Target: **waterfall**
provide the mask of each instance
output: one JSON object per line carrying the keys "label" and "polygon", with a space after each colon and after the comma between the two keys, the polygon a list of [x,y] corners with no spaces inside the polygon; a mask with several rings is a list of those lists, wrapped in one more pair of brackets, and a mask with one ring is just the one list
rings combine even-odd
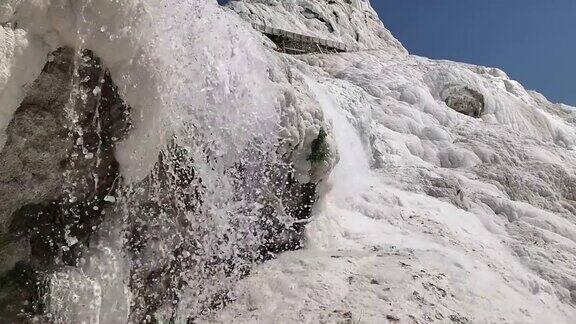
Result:
{"label": "waterfall", "polygon": [[[0,247],[0,323],[188,323],[211,322],[272,323],[449,321],[458,322],[568,322],[574,317],[576,273],[572,256],[576,250],[575,199],[574,111],[524,88],[500,70],[409,55],[378,19],[368,1],[270,1],[252,0],[232,1],[224,8],[214,0],[0,0]],[[275,50],[275,43],[252,26],[263,25],[357,46],[355,52],[290,55]],[[464,114],[463,106],[477,108],[474,114]]]}
{"label": "waterfall", "polygon": [[358,192],[364,189],[369,182],[370,174],[370,165],[364,145],[357,131],[350,121],[347,115],[347,111],[341,108],[337,102],[338,96],[330,93],[326,87],[317,81],[307,77],[307,83],[313,93],[318,101],[326,117],[331,123],[333,127],[333,131],[337,146],[337,150],[340,158],[329,178],[331,185],[330,195],[337,199],[345,199],[347,195]]}
{"label": "waterfall", "polygon": [[[114,156],[118,163],[118,176],[107,180],[106,195],[99,198],[102,204],[94,207],[102,221],[93,226],[88,241],[75,260],[63,261],[56,258],[56,270],[47,275],[44,302],[47,317],[56,323],[181,322],[202,317],[223,306],[229,301],[228,290],[250,270],[252,264],[274,257],[275,253],[300,247],[303,218],[307,217],[315,196],[315,183],[298,182],[292,154],[297,150],[309,150],[302,142],[284,152],[282,148],[290,139],[286,136],[287,120],[282,103],[277,100],[281,93],[280,81],[271,79],[271,74],[279,74],[281,65],[271,52],[264,50],[251,27],[214,3],[169,1],[164,6],[133,2],[104,5],[89,1],[70,5],[79,16],[72,22],[78,32],[62,31],[70,46],[77,46],[74,76],[85,61],[81,54],[83,50],[94,50],[129,109],[131,127],[124,136],[113,140]],[[79,98],[100,99],[100,76],[97,86],[88,89],[78,77],[74,77],[67,112],[72,125],[78,124],[74,109],[87,101]],[[119,52],[102,43],[101,33],[113,41],[126,36],[125,52]],[[127,15],[128,23],[117,25],[119,18],[109,22],[101,12]],[[101,124],[102,108],[97,105],[94,120],[101,148]],[[78,128],[76,136],[80,145],[84,142],[82,129]],[[101,177],[93,176],[93,188],[103,183]],[[101,160],[99,149],[94,160],[98,166]],[[74,184],[75,190],[83,190],[83,183]],[[134,28],[133,35],[125,34],[126,29]],[[67,4],[58,9],[65,13]],[[298,163],[310,167],[310,162]]]}

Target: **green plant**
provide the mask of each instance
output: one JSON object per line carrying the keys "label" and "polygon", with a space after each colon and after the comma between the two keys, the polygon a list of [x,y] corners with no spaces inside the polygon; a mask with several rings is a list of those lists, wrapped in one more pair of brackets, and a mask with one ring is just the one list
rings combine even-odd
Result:
{"label": "green plant", "polygon": [[317,138],[312,142],[311,149],[311,153],[307,160],[313,163],[320,163],[326,160],[329,154],[329,148],[327,142],[326,143],[327,134],[324,129],[321,127]]}

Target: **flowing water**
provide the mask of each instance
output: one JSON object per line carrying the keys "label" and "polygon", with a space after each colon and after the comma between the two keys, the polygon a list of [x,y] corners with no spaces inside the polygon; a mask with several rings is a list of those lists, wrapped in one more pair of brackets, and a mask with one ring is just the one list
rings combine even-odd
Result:
{"label": "flowing water", "polygon": [[[133,128],[127,138],[118,143],[115,153],[122,175],[116,182],[119,188],[104,199],[111,204],[103,210],[104,221],[91,240],[90,247],[74,266],[63,267],[48,277],[45,299],[48,316],[57,323],[109,323],[170,321],[179,323],[208,313],[226,302],[228,289],[246,273],[248,266],[262,258],[262,250],[271,245],[266,218],[281,193],[280,187],[291,177],[289,164],[276,154],[280,128],[279,106],[274,99],[276,89],[268,77],[266,54],[244,25],[238,29],[238,18],[222,10],[214,3],[168,1],[165,6],[150,6],[139,22],[124,28],[135,28],[148,22],[152,27],[141,38],[144,48],[138,48],[129,61],[109,65],[112,76],[131,109]],[[77,51],[94,48],[105,64],[120,60],[125,53],[100,47],[94,35],[106,33],[115,26],[102,24],[103,12],[131,15],[127,21],[137,20],[138,6],[111,4],[102,7],[90,0],[77,5]],[[126,46],[133,46],[138,36],[135,32],[127,42]],[[119,33],[110,32],[110,41],[123,36]],[[70,107],[78,97],[72,93]]]}
{"label": "flowing water", "polygon": [[367,186],[370,175],[370,165],[364,145],[356,129],[352,124],[347,116],[349,112],[342,108],[336,101],[338,97],[330,94],[330,89],[318,82],[308,78],[307,83],[319,102],[323,112],[332,125],[338,153],[340,158],[338,163],[335,167],[330,176],[330,182],[332,186],[330,191],[330,195],[337,199],[345,198],[347,194],[359,192]]}

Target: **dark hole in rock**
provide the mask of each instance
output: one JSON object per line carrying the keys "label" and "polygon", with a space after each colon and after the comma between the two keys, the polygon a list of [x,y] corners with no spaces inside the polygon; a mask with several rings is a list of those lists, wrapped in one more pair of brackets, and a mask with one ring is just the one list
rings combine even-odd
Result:
{"label": "dark hole in rock", "polygon": [[316,19],[325,24],[329,32],[332,33],[334,32],[334,28],[331,22],[324,19],[321,14],[309,8],[305,8],[303,12],[302,11],[303,16],[309,19]]}
{"label": "dark hole in rock", "polygon": [[484,111],[485,105],[484,97],[481,93],[466,86],[454,86],[456,87],[451,87],[445,90],[443,94],[444,101],[448,107],[449,107],[460,113],[476,118],[480,118]]}

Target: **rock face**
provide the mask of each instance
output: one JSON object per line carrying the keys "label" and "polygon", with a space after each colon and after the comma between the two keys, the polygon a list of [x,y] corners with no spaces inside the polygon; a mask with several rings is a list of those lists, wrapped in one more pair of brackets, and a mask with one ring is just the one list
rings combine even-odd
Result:
{"label": "rock face", "polygon": [[[35,281],[40,279],[58,265],[76,266],[80,255],[87,245],[91,235],[101,222],[106,197],[114,193],[118,175],[118,165],[113,154],[114,144],[122,138],[129,128],[128,110],[119,97],[108,73],[90,52],[78,53],[69,48],[63,48],[52,53],[39,78],[31,86],[8,127],[6,144],[0,154],[0,218],[2,222],[2,273],[12,277],[20,276],[12,270],[16,262],[22,263],[17,269],[36,272],[36,279],[17,289],[36,290]],[[5,315],[9,314],[6,303],[16,304],[9,294],[2,302]],[[34,300],[28,305],[33,305],[38,300]]]}
{"label": "rock face", "polygon": [[[334,127],[341,160],[334,172],[313,222],[307,226],[307,249],[282,256],[261,266],[237,287],[237,301],[216,316],[216,322],[328,322],[347,321],[386,322],[388,315],[406,322],[448,321],[465,323],[509,321],[570,323],[576,314],[574,301],[576,238],[576,222],[572,189],[575,184],[576,164],[574,114],[534,93],[529,92],[497,70],[457,63],[394,55],[384,50],[334,55],[312,55],[299,57],[304,72],[317,83],[316,95],[327,114],[337,112],[331,122],[342,127]],[[362,159],[370,160],[369,167],[362,168]]]}
{"label": "rock face", "polygon": [[[212,318],[215,322],[352,322],[385,323],[391,321],[427,323],[432,321],[462,323],[513,322],[538,323],[542,322],[571,323],[576,315],[575,292],[576,223],[573,192],[576,170],[574,110],[551,103],[541,95],[525,89],[498,69],[404,55],[385,47],[379,50],[329,55],[304,55],[294,59],[301,72],[309,77],[312,92],[333,124],[340,160],[322,191],[321,204],[316,207],[314,221],[307,225],[307,249],[285,254],[260,266],[236,287],[236,301]],[[286,26],[286,20],[313,33],[314,17],[306,18],[296,3],[291,19],[284,5],[271,1],[245,1],[230,5],[250,21],[266,21]],[[322,7],[326,2],[310,0],[305,6]]]}
{"label": "rock face", "polygon": [[[156,1],[23,0],[0,6],[1,50],[12,58],[9,64],[0,61],[0,102],[19,103],[0,107],[2,132],[8,124],[6,145],[0,153],[0,214],[3,275],[0,279],[1,322],[16,322],[36,314],[35,321],[60,323],[253,322],[365,322],[409,321],[568,323],[575,317],[576,275],[575,165],[575,111],[526,90],[500,70],[409,56],[377,18],[367,1],[234,1],[226,9],[208,0]],[[293,56],[276,53],[247,21],[358,45],[362,50],[351,53]],[[45,47],[57,48],[39,77],[22,72],[22,52],[42,62]],[[91,49],[79,52],[66,47]]]}
{"label": "rock face", "polygon": [[[188,148],[190,144],[175,138],[160,154],[154,168],[144,180],[133,184],[124,184],[112,150],[130,129],[129,109],[119,97],[108,72],[91,52],[77,53],[68,47],[52,53],[40,76],[31,87],[8,127],[6,144],[0,155],[0,174],[3,229],[2,240],[2,287],[0,305],[3,320],[9,321],[32,314],[42,314],[45,310],[40,293],[46,278],[63,266],[74,267],[81,266],[78,261],[92,258],[84,254],[102,222],[117,223],[122,219],[127,238],[124,248],[130,259],[130,285],[134,300],[130,313],[133,322],[153,321],[160,310],[179,307],[178,295],[183,288],[199,291],[195,297],[190,295],[186,298],[194,301],[197,315],[207,312],[226,301],[227,285],[218,285],[248,273],[250,264],[274,258],[277,253],[302,248],[304,228],[317,196],[315,182],[300,183],[288,155],[283,163],[270,159],[267,169],[250,171],[239,163],[227,172],[234,176],[237,195],[231,198],[240,206],[239,215],[230,219],[239,228],[219,229],[218,218],[231,216],[213,214],[212,206],[204,207],[212,200],[201,177],[195,169],[195,161]],[[330,153],[324,132],[320,141],[323,146],[322,155],[315,158],[314,163],[324,164]],[[81,275],[69,274],[65,277],[82,282]],[[232,249],[233,253],[224,253],[221,248]],[[77,283],[75,287],[81,290],[83,285]],[[23,291],[20,298],[13,297]],[[19,307],[24,302],[28,307]]]}
{"label": "rock face", "polygon": [[[64,47],[51,54],[40,76],[31,85],[14,115],[10,116],[6,144],[0,153],[2,205],[2,263],[1,295],[2,319],[9,322],[32,316],[57,322],[110,321],[154,322],[168,320],[187,321],[209,314],[229,301],[228,290],[256,264],[274,258],[280,252],[303,248],[304,229],[317,198],[316,186],[328,173],[336,158],[329,130],[299,75],[293,75],[286,61],[276,58],[265,66],[223,63],[227,60],[239,60],[238,55],[231,55],[240,46],[259,44],[258,34],[248,34],[236,44],[223,46],[215,63],[214,48],[203,58],[205,47],[220,44],[195,41],[185,48],[175,62],[169,60],[171,53],[157,58],[149,53],[136,52],[133,60],[119,61],[117,53],[105,52],[102,61],[92,51],[77,51]],[[52,32],[42,36],[42,28],[26,27],[26,19],[11,19],[9,28],[17,25],[28,30],[18,30],[22,37],[59,43]],[[102,3],[90,3],[80,6],[85,15],[83,28],[107,15],[95,13],[114,10]],[[61,18],[51,20],[66,25],[68,5],[52,2],[51,13]],[[22,6],[33,16],[46,8],[39,3],[22,2]],[[157,152],[150,169],[142,165],[139,153]],[[214,15],[206,16],[228,24],[230,20],[218,6]],[[148,92],[149,80],[160,76],[167,82]],[[94,31],[80,37],[79,44],[88,45],[91,37],[101,35]],[[263,56],[254,59],[258,65],[273,54],[258,47]],[[181,71],[182,58],[199,70]],[[270,96],[253,87],[257,84],[269,84]],[[67,37],[78,36],[65,28],[62,38],[73,44]],[[177,5],[189,10],[197,5],[191,2]],[[129,108],[120,98],[121,94],[136,106]],[[152,60],[157,66],[141,63],[142,56]],[[170,137],[159,148],[150,142],[161,143],[164,135]],[[124,86],[114,87],[112,75]],[[105,61],[113,63],[110,71],[103,66]],[[143,108],[154,103],[158,104],[150,111]],[[142,69],[134,69],[135,60],[141,64]],[[139,6],[131,2],[126,6],[131,9]],[[182,40],[187,41],[190,34],[183,33]],[[120,3],[111,7],[126,9]],[[131,54],[122,51],[121,58]],[[254,70],[262,70],[258,78]]]}
{"label": "rock face", "polygon": [[263,1],[257,0],[251,1],[231,1],[228,6],[249,22],[290,31],[297,33],[341,42],[345,44],[354,45],[362,49],[386,49],[391,52],[408,53],[383,25],[368,1],[364,0],[323,0],[319,1],[293,0],[282,1],[270,0]]}

